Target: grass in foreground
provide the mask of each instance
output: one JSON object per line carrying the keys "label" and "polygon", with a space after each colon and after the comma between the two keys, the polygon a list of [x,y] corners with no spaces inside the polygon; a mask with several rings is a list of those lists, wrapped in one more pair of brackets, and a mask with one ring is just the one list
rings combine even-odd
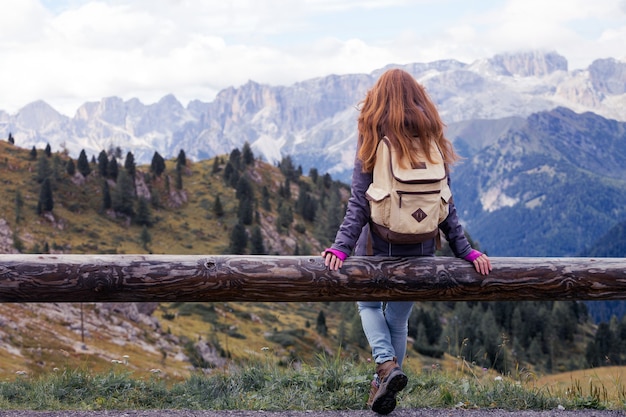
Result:
{"label": "grass in foreground", "polygon": [[[370,365],[353,363],[349,361],[319,357],[316,366],[304,366],[298,370],[283,368],[269,362],[254,363],[227,371],[217,371],[207,374],[196,374],[181,382],[169,382],[159,377],[158,373],[147,379],[135,379],[131,373],[114,369],[106,373],[95,374],[82,369],[66,369],[35,378],[17,374],[14,380],[0,382],[0,409],[62,410],[149,409],[274,410],[352,410],[365,408],[372,370]],[[607,390],[597,389],[587,394],[576,380],[563,392],[517,380],[485,375],[450,373],[434,369],[430,372],[409,373],[409,385],[399,396],[399,408],[494,408],[512,410],[584,409],[626,409],[625,397],[609,398],[602,393]]]}

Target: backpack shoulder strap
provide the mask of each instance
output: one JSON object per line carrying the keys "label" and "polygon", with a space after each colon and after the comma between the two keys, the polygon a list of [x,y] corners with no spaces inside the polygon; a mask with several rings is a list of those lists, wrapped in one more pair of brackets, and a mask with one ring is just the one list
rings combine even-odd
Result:
{"label": "backpack shoulder strap", "polygon": [[379,140],[376,152],[376,161],[374,167],[374,182],[379,184],[388,182],[391,178],[392,173],[391,160],[391,145],[388,138],[385,136]]}

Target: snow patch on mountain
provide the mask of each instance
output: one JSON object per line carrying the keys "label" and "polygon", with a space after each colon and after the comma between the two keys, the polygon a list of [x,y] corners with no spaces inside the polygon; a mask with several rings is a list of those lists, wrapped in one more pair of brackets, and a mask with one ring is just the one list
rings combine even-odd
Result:
{"label": "snow patch on mountain", "polygon": [[282,157],[281,154],[281,150],[285,142],[284,138],[274,138],[271,136],[266,134],[262,134],[256,141],[251,144],[251,147],[254,153],[258,154],[263,155],[266,160],[270,162],[280,161]]}
{"label": "snow patch on mountain", "polygon": [[515,205],[520,201],[519,198],[510,197],[505,194],[504,190],[505,186],[502,184],[496,184],[480,194],[480,201],[482,205],[483,210],[487,212],[492,212],[505,207],[511,207]]}

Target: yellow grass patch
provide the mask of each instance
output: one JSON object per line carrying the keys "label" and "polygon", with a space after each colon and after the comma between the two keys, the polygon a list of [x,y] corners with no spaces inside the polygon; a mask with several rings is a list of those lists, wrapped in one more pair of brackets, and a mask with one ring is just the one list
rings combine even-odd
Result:
{"label": "yellow grass patch", "polygon": [[535,383],[537,387],[545,387],[554,393],[568,396],[591,397],[598,397],[600,400],[612,403],[623,403],[626,398],[626,367],[620,366],[610,366],[589,369],[579,370],[543,376],[538,379]]}

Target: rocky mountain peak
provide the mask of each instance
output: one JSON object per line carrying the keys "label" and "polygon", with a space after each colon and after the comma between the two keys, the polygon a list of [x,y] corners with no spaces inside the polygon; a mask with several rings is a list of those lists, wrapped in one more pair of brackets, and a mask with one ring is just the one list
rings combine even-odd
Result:
{"label": "rocky mountain peak", "polygon": [[626,93],[626,62],[617,60],[613,58],[603,59],[596,60],[589,66],[589,74],[593,87],[600,92],[608,94],[622,94]]}
{"label": "rocky mountain peak", "polygon": [[535,76],[540,77],[548,75],[556,71],[568,71],[568,64],[566,58],[555,52],[527,51],[529,52],[508,53],[498,54],[486,61],[502,75],[525,77]]}
{"label": "rocky mountain peak", "polygon": [[50,126],[52,126],[58,123],[62,123],[68,119],[58,112],[44,101],[40,100],[31,103],[23,107],[16,115],[16,124],[34,130],[45,130]]}
{"label": "rocky mountain peak", "polygon": [[178,100],[173,94],[168,94],[160,99],[157,104],[158,106],[163,108],[165,109],[169,109],[178,111],[182,111],[185,109],[182,105]]}

